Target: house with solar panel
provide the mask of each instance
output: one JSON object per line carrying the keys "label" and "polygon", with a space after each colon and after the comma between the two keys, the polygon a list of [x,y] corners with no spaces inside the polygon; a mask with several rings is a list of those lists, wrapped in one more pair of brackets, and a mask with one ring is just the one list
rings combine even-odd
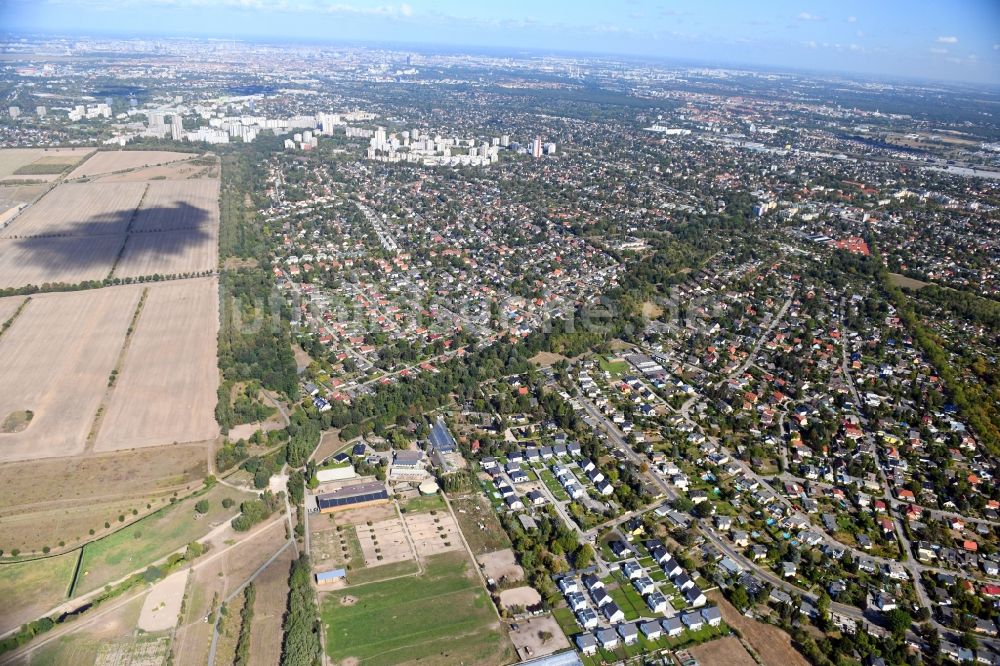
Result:
{"label": "house with solar panel", "polygon": [[382,482],[365,482],[342,487],[334,491],[317,495],[315,499],[317,507],[321,513],[329,513],[349,509],[388,503],[389,499],[388,491]]}

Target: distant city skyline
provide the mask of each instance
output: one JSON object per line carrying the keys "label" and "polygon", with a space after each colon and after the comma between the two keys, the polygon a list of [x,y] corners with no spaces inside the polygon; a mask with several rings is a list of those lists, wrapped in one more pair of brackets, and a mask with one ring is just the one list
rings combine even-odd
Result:
{"label": "distant city skyline", "polygon": [[926,0],[871,2],[816,2],[777,0],[761,3],[742,3],[707,0],[697,3],[666,0],[612,0],[608,2],[543,2],[465,3],[454,0],[411,0],[399,3],[359,0],[0,0],[0,25],[9,33],[40,31],[51,33],[205,37],[343,42],[409,43],[413,45],[613,54],[727,64],[1000,84],[1000,3],[989,0],[961,0],[945,3]]}

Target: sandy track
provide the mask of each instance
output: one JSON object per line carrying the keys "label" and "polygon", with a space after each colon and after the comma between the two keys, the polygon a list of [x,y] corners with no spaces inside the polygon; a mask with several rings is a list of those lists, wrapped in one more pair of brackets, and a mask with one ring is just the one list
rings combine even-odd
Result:
{"label": "sandy track", "polygon": [[72,179],[155,165],[196,157],[196,154],[165,151],[102,151],[96,153],[70,173],[67,178]]}
{"label": "sandy track", "polygon": [[0,356],[4,361],[0,366],[0,414],[6,415],[16,410],[31,410],[35,417],[24,431],[14,434],[0,434],[0,462],[77,454],[84,449],[88,432],[120,350],[141,292],[137,285],[74,293],[38,294],[0,341]]}
{"label": "sandy track", "polygon": [[212,439],[220,433],[213,416],[218,382],[216,359],[218,316],[218,286],[215,277],[159,284],[151,286],[95,444],[95,451],[109,451]]}
{"label": "sandy track", "polygon": [[185,569],[169,576],[152,587],[149,594],[145,598],[138,622],[138,629],[151,632],[168,630],[174,627],[177,622],[188,577],[190,571]]}

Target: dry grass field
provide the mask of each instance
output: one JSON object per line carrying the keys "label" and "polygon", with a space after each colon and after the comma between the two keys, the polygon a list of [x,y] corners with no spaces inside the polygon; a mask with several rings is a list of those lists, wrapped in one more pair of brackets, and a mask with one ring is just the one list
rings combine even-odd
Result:
{"label": "dry grass field", "polygon": [[41,549],[45,544],[55,549],[60,540],[72,545],[90,537],[90,529],[98,536],[107,531],[103,526],[107,521],[117,528],[117,516],[137,511],[140,516],[163,506],[174,492],[185,494],[200,486],[207,471],[206,449],[200,446],[173,446],[164,448],[71,458],[51,458],[0,465],[0,547],[8,551],[14,548],[27,552]]}
{"label": "dry grass field", "polygon": [[100,151],[93,155],[69,174],[67,179],[75,179],[145,167],[193,158],[196,154],[164,151]]}
{"label": "dry grass field", "polygon": [[19,410],[31,410],[34,416],[27,428],[16,434],[0,433],[0,462],[72,455],[82,452],[95,414],[105,390],[141,292],[137,285],[82,292],[36,295],[0,340],[0,358],[6,359],[0,366],[0,418]]}
{"label": "dry grass field", "polygon": [[[132,228],[132,232],[169,231],[192,229],[204,229],[217,227],[219,220],[217,205],[219,194],[219,182],[216,178],[173,181],[156,181],[148,183],[148,190]],[[106,184],[105,186],[132,187],[136,185],[131,183]]]}
{"label": "dry grass field", "polygon": [[32,284],[38,286],[48,283],[76,284],[83,281],[94,280],[98,281],[107,278],[124,239],[120,236],[96,236],[83,238],[73,237],[59,237],[16,239],[0,239],[0,288],[20,287]]}
{"label": "dry grass field", "polygon": [[723,597],[716,589],[707,595],[712,602],[716,603],[722,613],[724,622],[738,631],[756,652],[766,666],[808,666],[808,662],[791,644],[791,637],[779,628],[745,617]]}
{"label": "dry grass field", "polygon": [[214,417],[214,408],[218,382],[216,359],[218,316],[218,283],[215,277],[164,283],[152,286],[135,329],[94,447],[98,452],[214,439],[220,432]]}
{"label": "dry grass field", "polygon": [[124,234],[143,196],[146,186],[142,183],[67,183],[56,186],[36,203],[25,209],[2,232],[5,238],[26,238],[38,236],[81,236],[120,235]]}
{"label": "dry grass field", "polygon": [[689,649],[690,653],[702,664],[706,666],[755,666],[756,662],[735,636],[727,636],[699,645]]}
{"label": "dry grass field", "polygon": [[205,617],[213,608],[213,600],[217,601],[214,609],[241,585],[284,544],[284,524],[279,521],[247,541],[204,564],[196,564],[187,587],[188,601],[178,630],[174,647],[175,664],[199,664],[206,663],[211,640],[213,624],[204,622]]}
{"label": "dry grass field", "polygon": [[288,580],[291,564],[295,557],[294,550],[288,547],[256,580],[256,595],[251,633],[249,656],[249,666],[272,666],[281,662],[282,620],[287,607],[288,591]]}
{"label": "dry grass field", "polygon": [[65,600],[79,554],[79,550],[58,556],[29,562],[0,564],[0,599],[4,599],[0,606],[0,632],[4,632],[36,618]]}
{"label": "dry grass field", "polygon": [[[40,666],[47,666],[61,664],[90,664],[108,666],[112,664],[149,665],[162,664],[163,660],[150,662],[138,657],[157,644],[161,646],[158,650],[163,653],[168,637],[147,634],[137,635],[136,624],[144,598],[139,596],[111,611],[103,614],[89,622],[85,620],[77,624],[72,631],[50,640],[48,636],[41,638],[42,643],[18,662]],[[114,662],[114,656],[122,657]]]}

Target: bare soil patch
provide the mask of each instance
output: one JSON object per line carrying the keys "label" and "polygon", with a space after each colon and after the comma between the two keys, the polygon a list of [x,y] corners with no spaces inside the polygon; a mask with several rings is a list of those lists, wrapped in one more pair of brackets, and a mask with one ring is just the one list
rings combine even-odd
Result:
{"label": "bare soil patch", "polygon": [[[570,643],[554,618],[550,616],[542,616],[518,623],[518,628],[508,634],[522,661],[555,653],[571,647]],[[707,662],[705,666],[709,666],[714,662]],[[716,662],[721,664],[726,662]]]}
{"label": "bare soil patch", "polygon": [[145,598],[138,622],[138,628],[144,631],[163,631],[173,628],[177,622],[186,585],[189,571],[183,570],[169,576],[152,587],[149,593]]}
{"label": "bare soil patch", "polygon": [[439,511],[433,513],[407,513],[404,518],[418,555],[423,558],[436,554],[464,549],[458,531],[458,527],[450,513]]}
{"label": "bare soil patch", "polygon": [[697,659],[699,663],[708,666],[718,665],[735,666],[756,666],[756,662],[735,636],[729,636],[721,638],[690,648],[689,652]]}
{"label": "bare soil patch", "polygon": [[642,305],[641,311],[643,316],[648,319],[655,319],[660,317],[663,313],[662,307],[650,301],[645,301]]}
{"label": "bare soil patch", "polygon": [[413,559],[414,555],[410,547],[402,521],[397,518],[393,518],[386,520],[358,526],[355,527],[366,567],[373,567]]}
{"label": "bare soil patch", "polygon": [[529,586],[524,586],[503,590],[500,594],[500,602],[503,607],[508,609],[517,606],[526,608],[537,605],[541,603],[541,595],[533,588]]}
{"label": "bare soil patch", "polygon": [[560,354],[542,351],[538,353],[529,360],[534,364],[540,366],[550,366],[560,361],[568,360],[568,358]]}
{"label": "bare soil patch", "polygon": [[808,666],[808,661],[792,646],[790,636],[779,628],[743,616],[717,590],[706,594],[720,609],[726,624],[737,629],[767,666]]}
{"label": "bare soil patch", "polygon": [[504,579],[508,581],[518,581],[524,579],[524,572],[521,566],[517,564],[513,549],[505,549],[496,552],[480,555],[477,560],[481,566],[486,577],[497,581]]}

